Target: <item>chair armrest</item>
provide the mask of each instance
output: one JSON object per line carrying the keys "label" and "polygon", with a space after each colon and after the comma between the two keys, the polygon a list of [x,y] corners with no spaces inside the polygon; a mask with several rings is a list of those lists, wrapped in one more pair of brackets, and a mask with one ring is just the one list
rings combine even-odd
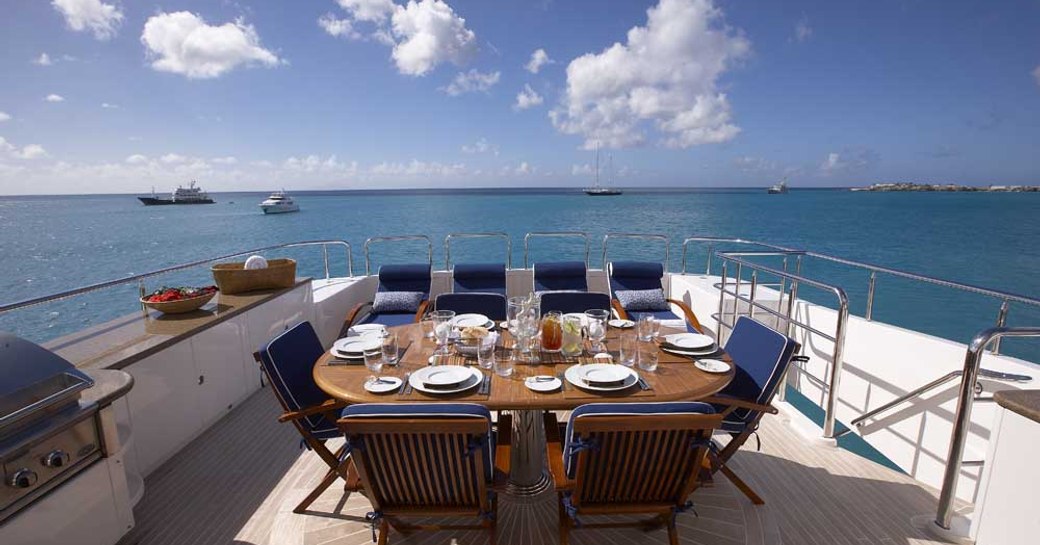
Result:
{"label": "chair armrest", "polygon": [[493,469],[493,479],[496,486],[504,485],[507,483],[511,467],[511,447],[512,415],[504,415],[500,414],[498,419],[495,452],[495,466]]}
{"label": "chair armrest", "polygon": [[573,484],[566,474],[563,462],[563,446],[556,415],[551,411],[546,411],[544,415],[544,425],[546,440],[546,457],[550,472],[552,476],[555,488],[558,490],[568,490],[572,488]]}
{"label": "chair armrest", "polygon": [[685,319],[693,326],[693,328],[699,332],[703,333],[702,326],[690,307],[682,301],[670,298],[666,301],[677,306],[683,311]]}
{"label": "chair armrest", "polygon": [[426,312],[430,302],[429,300],[423,300],[420,304],[417,310],[415,317],[415,323],[419,323],[422,319]]}
{"label": "chair armrest", "polygon": [[717,404],[726,406],[726,409],[720,415],[725,416],[737,409],[746,409],[771,414],[778,414],[778,409],[771,405],[765,405],[745,400],[722,396],[710,396],[698,400],[703,402]]}
{"label": "chair armrest", "polygon": [[343,337],[349,328],[353,326],[355,321],[364,309],[372,306],[373,302],[369,301],[370,302],[360,303],[354,306],[348,314],[346,318],[340,333]]}
{"label": "chair armrest", "polygon": [[277,418],[280,423],[316,415],[320,415],[341,409],[347,406],[347,403],[333,399],[329,399],[322,403],[295,411],[289,411],[284,413]]}
{"label": "chair armrest", "polygon": [[620,302],[616,299],[611,299],[611,305],[614,310],[617,314],[619,319],[625,320],[629,319],[626,311]]}

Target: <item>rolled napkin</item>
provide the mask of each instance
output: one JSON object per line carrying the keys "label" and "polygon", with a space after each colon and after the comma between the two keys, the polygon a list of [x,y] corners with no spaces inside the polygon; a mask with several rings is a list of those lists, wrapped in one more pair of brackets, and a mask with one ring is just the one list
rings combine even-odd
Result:
{"label": "rolled napkin", "polygon": [[244,269],[251,270],[264,269],[268,267],[267,260],[263,257],[259,255],[254,255],[249,257],[246,261],[244,265]]}

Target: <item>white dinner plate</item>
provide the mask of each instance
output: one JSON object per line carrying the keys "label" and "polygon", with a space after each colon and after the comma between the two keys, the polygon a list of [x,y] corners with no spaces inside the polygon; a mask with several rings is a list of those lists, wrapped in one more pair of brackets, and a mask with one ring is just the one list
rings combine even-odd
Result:
{"label": "white dinner plate", "polygon": [[380,381],[366,381],[364,385],[365,390],[372,393],[386,393],[396,391],[402,384],[402,380],[397,377],[380,377]]}
{"label": "white dinner plate", "polygon": [[616,319],[612,319],[608,321],[608,325],[612,327],[622,329],[626,329],[631,328],[635,326],[635,322],[631,320]]}
{"label": "white dinner plate", "polygon": [[718,350],[717,345],[710,346],[704,349],[694,350],[679,349],[663,345],[661,347],[663,352],[683,356],[702,356],[716,353]]}
{"label": "white dinner plate", "polygon": [[438,366],[426,369],[421,375],[421,379],[424,385],[434,388],[445,388],[455,386],[460,384],[467,380],[470,376],[470,372],[466,367],[448,365],[446,366]]}
{"label": "white dinner plate", "polygon": [[702,350],[714,346],[715,342],[713,338],[707,335],[692,333],[677,333],[663,336],[664,341],[676,348],[688,350]]}
{"label": "white dinner plate", "polygon": [[712,359],[700,359],[694,361],[694,365],[699,369],[709,373],[727,373],[731,368],[731,364],[722,360]]}
{"label": "white dinner plate", "polygon": [[486,327],[490,321],[486,315],[474,313],[468,313],[466,314],[462,314],[455,317],[452,322],[456,328],[474,327],[481,326]]}
{"label": "white dinner plate", "polygon": [[[621,383],[607,386],[599,386],[588,384],[582,379],[581,368],[584,366],[579,364],[569,367],[565,372],[565,378],[569,382],[577,387],[593,391],[616,391],[623,390],[632,386],[638,382],[639,376],[633,369],[618,365],[613,366],[624,370],[628,373],[628,377],[624,379]],[[601,364],[591,364],[595,366]]]}
{"label": "white dinner plate", "polygon": [[552,392],[562,387],[562,383],[559,378],[549,375],[540,375],[536,376],[528,377],[524,383],[526,387],[533,391],[540,392]]}
{"label": "white dinner plate", "polygon": [[375,335],[383,336],[386,332],[386,327],[381,324],[360,324],[352,327],[348,330],[348,334],[356,336]]}
{"label": "white dinner plate", "polygon": [[333,345],[333,351],[348,357],[356,357],[363,354],[366,351],[377,350],[381,348],[382,342],[380,338],[368,335],[348,337],[335,341]]}
{"label": "white dinner plate", "polygon": [[[412,373],[409,377],[409,383],[414,389],[425,393],[434,394],[450,394],[464,391],[479,385],[483,379],[483,374],[478,367],[467,368],[460,366],[437,366],[433,367],[426,367]],[[432,369],[439,369],[445,367],[454,367],[465,370],[471,375],[455,388],[435,388],[431,389],[425,386],[424,381],[424,375]]]}

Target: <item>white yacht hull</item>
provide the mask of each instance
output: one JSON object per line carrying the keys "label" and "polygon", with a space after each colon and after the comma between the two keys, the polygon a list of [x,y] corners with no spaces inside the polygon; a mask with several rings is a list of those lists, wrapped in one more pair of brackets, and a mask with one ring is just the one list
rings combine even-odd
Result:
{"label": "white yacht hull", "polygon": [[261,204],[260,206],[265,214],[273,214],[297,212],[299,211],[299,205],[295,204],[281,204],[267,205]]}

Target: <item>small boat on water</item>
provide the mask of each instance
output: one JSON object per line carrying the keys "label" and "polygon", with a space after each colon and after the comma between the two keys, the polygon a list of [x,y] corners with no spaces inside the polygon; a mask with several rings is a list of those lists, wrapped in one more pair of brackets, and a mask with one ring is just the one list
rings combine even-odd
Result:
{"label": "small boat on water", "polygon": [[[606,187],[601,186],[599,180],[599,149],[597,146],[596,155],[596,182],[594,187],[587,187],[584,189],[584,193],[591,196],[607,196],[620,195],[622,194],[622,190],[610,186]],[[607,170],[612,173],[612,155],[610,159],[611,167]]]}
{"label": "small boat on water", "polygon": [[786,178],[768,188],[768,194],[784,194],[788,193],[788,187],[786,183]]}
{"label": "small boat on water", "polygon": [[299,206],[287,192],[281,190],[273,193],[259,205],[265,214],[271,214],[295,212],[299,211]]}
{"label": "small boat on water", "polygon": [[145,206],[162,205],[212,204],[216,202],[204,191],[199,188],[196,181],[192,180],[187,188],[180,186],[171,194],[170,198],[162,198],[156,195],[153,187],[152,196],[142,197],[137,197]]}

